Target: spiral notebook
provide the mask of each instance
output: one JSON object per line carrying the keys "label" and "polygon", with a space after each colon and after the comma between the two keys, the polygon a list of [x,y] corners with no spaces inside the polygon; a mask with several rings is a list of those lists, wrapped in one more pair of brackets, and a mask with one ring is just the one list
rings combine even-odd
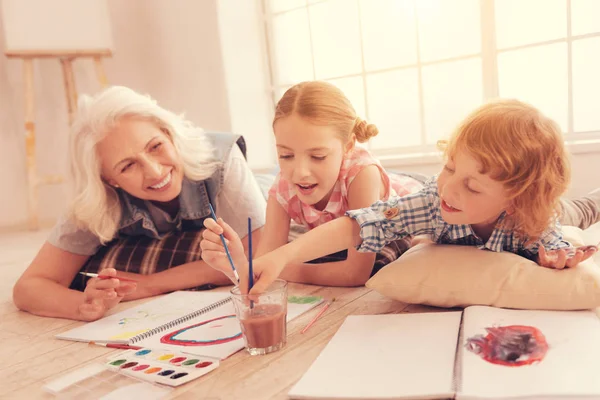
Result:
{"label": "spiral notebook", "polygon": [[[226,292],[205,292],[177,291],[126,310],[86,324],[54,336],[59,339],[88,342],[126,344],[150,348],[171,349],[197,355],[224,359],[245,347],[244,343],[230,294]],[[323,298],[315,296],[299,297],[288,297],[288,305],[287,322],[321,303]]]}

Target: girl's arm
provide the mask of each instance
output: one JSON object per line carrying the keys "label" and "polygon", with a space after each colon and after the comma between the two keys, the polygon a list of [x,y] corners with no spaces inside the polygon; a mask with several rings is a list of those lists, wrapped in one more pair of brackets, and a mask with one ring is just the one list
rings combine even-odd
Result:
{"label": "girl's arm", "polygon": [[267,202],[266,215],[266,221],[260,243],[257,247],[254,256],[258,257],[286,244],[288,240],[290,225],[290,218],[286,211],[279,203],[273,195],[270,195]]}
{"label": "girl's arm", "polygon": [[[290,264],[282,272],[281,277],[288,281],[329,286],[362,286],[369,278],[374,265],[376,254],[359,252],[353,247],[349,247],[347,259],[339,262],[332,262],[317,264]],[[378,166],[373,165],[365,168],[358,174],[349,186],[348,199],[349,209],[358,209],[368,207],[380,199],[382,191],[382,180]]]}

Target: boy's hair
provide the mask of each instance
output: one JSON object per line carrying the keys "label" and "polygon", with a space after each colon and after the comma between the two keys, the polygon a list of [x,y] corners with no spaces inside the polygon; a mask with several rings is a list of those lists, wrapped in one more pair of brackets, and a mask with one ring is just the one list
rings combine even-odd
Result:
{"label": "boy's hair", "polygon": [[559,199],[566,190],[570,181],[570,166],[562,136],[562,132],[557,123],[545,116],[535,107],[517,100],[497,100],[484,105],[475,110],[461,123],[447,142],[443,141],[438,143],[444,151],[446,158],[452,158],[459,151],[465,151],[482,165],[481,173],[487,174],[504,185],[514,211],[505,218],[503,228],[514,230],[531,241],[537,239],[549,226],[560,212]]}
{"label": "boy's hair", "polygon": [[273,127],[278,120],[294,113],[316,125],[322,125],[333,126],[344,144],[350,140],[351,134],[355,135],[357,141],[363,143],[379,133],[375,125],[369,124],[358,117],[351,103],[339,88],[329,83],[321,81],[307,81],[295,85],[288,89],[276,105]]}
{"label": "boy's hair", "polygon": [[150,121],[167,134],[174,144],[183,164],[184,174],[192,180],[202,180],[211,176],[217,165],[213,156],[213,148],[202,130],[195,127],[182,117],[162,108],[150,97],[121,86],[112,86],[91,97],[87,96],[80,96],[77,116],[71,128],[69,153],[70,171],[70,183],[73,198],[68,211],[69,217],[79,226],[88,230],[97,236],[103,244],[109,241],[116,235],[121,216],[121,207],[118,195],[114,188],[104,182],[101,176],[100,160],[96,152],[96,146],[121,119],[132,118]]}

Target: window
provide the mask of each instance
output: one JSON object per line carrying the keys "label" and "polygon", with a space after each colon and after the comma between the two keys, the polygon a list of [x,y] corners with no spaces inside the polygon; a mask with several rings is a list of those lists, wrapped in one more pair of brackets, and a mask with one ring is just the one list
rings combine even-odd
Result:
{"label": "window", "polygon": [[497,97],[513,97],[532,103],[561,125],[566,141],[600,139],[600,3],[596,0],[264,0],[274,100],[278,100],[286,89],[297,82],[316,79],[329,81],[342,89],[352,102],[359,116],[378,126],[380,134],[367,145],[378,155],[432,151],[437,140],[448,135],[464,116],[484,101]]}

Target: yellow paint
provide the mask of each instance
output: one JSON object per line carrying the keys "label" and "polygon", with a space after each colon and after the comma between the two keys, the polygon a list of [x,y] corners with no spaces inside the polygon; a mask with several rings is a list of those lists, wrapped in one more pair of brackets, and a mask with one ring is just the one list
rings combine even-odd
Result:
{"label": "yellow paint", "polygon": [[164,355],[159,357],[158,360],[162,360],[161,361],[170,359],[175,356],[173,355],[175,354],[166,354]]}
{"label": "yellow paint", "polygon": [[119,334],[115,335],[110,338],[112,340],[118,340],[129,339],[139,334],[140,334],[144,333],[148,331],[148,329],[144,329],[142,330],[126,332],[123,332]]}

